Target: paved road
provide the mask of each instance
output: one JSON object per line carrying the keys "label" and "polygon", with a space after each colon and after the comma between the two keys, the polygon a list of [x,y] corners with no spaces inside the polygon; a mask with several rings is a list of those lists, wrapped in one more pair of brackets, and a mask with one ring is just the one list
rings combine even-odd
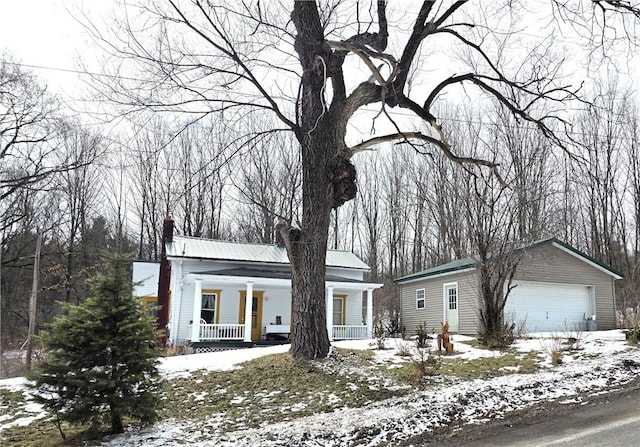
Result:
{"label": "paved road", "polygon": [[438,445],[444,447],[539,447],[543,446],[564,447],[621,447],[640,446],[640,386],[635,386],[620,392],[585,400],[583,403],[565,407],[558,406],[548,411],[540,411],[535,414],[525,414],[512,421],[492,422],[485,426],[462,430],[439,440]]}

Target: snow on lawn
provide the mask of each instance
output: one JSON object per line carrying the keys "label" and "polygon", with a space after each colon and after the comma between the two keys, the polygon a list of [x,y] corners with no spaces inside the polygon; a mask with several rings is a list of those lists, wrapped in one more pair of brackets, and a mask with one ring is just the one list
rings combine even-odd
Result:
{"label": "snow on lawn", "polygon": [[235,369],[238,364],[244,362],[268,355],[286,352],[289,350],[289,345],[275,345],[277,346],[257,347],[249,349],[239,349],[216,352],[196,354],[192,354],[161,358],[158,369],[166,378],[181,377],[187,377],[193,371],[205,369],[222,371]]}
{"label": "snow on lawn", "polygon": [[18,409],[8,413],[4,411],[7,407],[7,402],[0,401],[0,432],[6,428],[14,426],[25,426],[29,425],[35,420],[46,417],[46,413],[41,405],[31,401],[31,393],[26,388],[27,379],[23,377],[12,378],[0,380],[0,388],[9,392],[22,392],[26,403]]}
{"label": "snow on lawn", "polygon": [[[177,446],[189,443],[201,446],[333,446],[354,444],[368,446],[397,443],[412,436],[453,423],[480,423],[488,419],[502,417],[507,413],[546,400],[556,400],[560,402],[581,402],[593,395],[612,390],[637,376],[640,371],[640,349],[628,347],[621,331],[584,332],[579,334],[580,350],[565,354],[563,365],[553,367],[546,359],[542,364],[542,369],[533,374],[511,374],[484,380],[465,381],[451,377],[437,377],[433,379],[436,385],[424,391],[419,391],[356,408],[343,407],[327,414],[316,414],[289,421],[269,423],[257,428],[244,428],[236,432],[222,433],[215,428],[221,415],[212,415],[209,421],[182,422],[171,420],[162,422],[151,428],[131,431],[108,439],[98,445],[106,447],[135,446]],[[160,369],[165,377],[189,376],[190,372],[201,369],[222,370],[237,368],[239,363],[265,355],[287,351],[288,345],[181,356],[161,359]],[[559,341],[557,334],[535,334],[514,344],[515,349],[522,352],[539,352],[547,359],[549,346]],[[472,338],[454,335],[455,353],[453,357],[465,360],[489,356],[501,356],[500,352],[476,348],[461,342]],[[376,361],[387,364],[402,361],[396,354],[406,341],[391,339],[385,344],[391,349],[375,350]],[[375,340],[335,342],[333,346],[351,349],[373,349]],[[19,387],[19,383],[0,381],[0,387]]]}

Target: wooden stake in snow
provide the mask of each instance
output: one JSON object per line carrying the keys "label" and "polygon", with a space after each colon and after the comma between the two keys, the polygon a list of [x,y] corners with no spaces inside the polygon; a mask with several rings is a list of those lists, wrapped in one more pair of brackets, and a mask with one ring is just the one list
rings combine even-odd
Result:
{"label": "wooden stake in snow", "polygon": [[29,310],[29,323],[27,343],[26,365],[29,371],[31,369],[31,364],[33,347],[34,335],[36,324],[37,297],[37,293],[39,285],[39,269],[42,235],[42,231],[39,231],[36,246],[36,250],[34,260],[34,268],[32,288]]}

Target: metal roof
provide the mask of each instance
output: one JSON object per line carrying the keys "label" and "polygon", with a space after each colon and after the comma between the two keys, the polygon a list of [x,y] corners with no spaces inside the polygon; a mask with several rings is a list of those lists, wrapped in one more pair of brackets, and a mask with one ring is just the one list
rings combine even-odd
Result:
{"label": "metal roof", "polygon": [[[173,236],[172,240],[166,242],[167,257],[205,259],[244,262],[256,262],[270,264],[284,264],[289,265],[289,261],[286,248],[280,245],[239,243],[192,237],[180,236]],[[342,267],[368,271],[369,267],[353,253],[345,251],[327,250],[326,265],[330,267]]]}
{"label": "metal roof", "polygon": [[468,257],[463,259],[454,261],[431,268],[395,279],[394,282],[401,283],[423,278],[449,273],[475,267],[478,261],[472,257]]}
{"label": "metal roof", "polygon": [[[561,249],[592,266],[612,276],[616,279],[620,279],[623,277],[621,272],[591,257],[585,253],[556,238],[550,238],[538,241],[516,249],[513,251],[524,251],[546,245],[551,245]],[[441,275],[467,269],[475,268],[480,259],[477,257],[469,257],[438,266],[398,278],[393,281],[396,283],[402,283],[418,279]]]}
{"label": "metal roof", "polygon": [[[193,272],[194,274],[199,275],[225,276],[242,277],[267,278],[276,279],[291,280],[292,276],[290,269],[282,270],[273,270],[250,268],[242,268],[238,268],[199,272]],[[325,277],[325,281],[335,282],[364,283],[364,281],[342,277],[335,275],[326,274]]]}

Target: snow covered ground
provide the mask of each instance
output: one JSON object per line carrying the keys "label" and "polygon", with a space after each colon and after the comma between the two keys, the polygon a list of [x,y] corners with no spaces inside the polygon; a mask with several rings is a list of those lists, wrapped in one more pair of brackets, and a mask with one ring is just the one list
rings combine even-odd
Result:
{"label": "snow covered ground", "polygon": [[[582,332],[578,341],[580,349],[564,353],[562,365],[552,367],[548,351],[557,340],[555,334],[534,334],[516,342],[515,348],[522,353],[540,352],[542,369],[533,374],[509,374],[485,380],[466,381],[449,377],[436,377],[437,387],[381,401],[359,408],[342,407],[330,413],[312,415],[289,421],[266,424],[260,427],[224,433],[215,430],[216,415],[211,415],[211,423],[164,421],[151,428],[133,431],[107,439],[98,444],[105,447],[128,446],[178,446],[187,443],[203,446],[335,446],[352,444],[374,446],[389,443],[393,445],[412,436],[454,422],[479,423],[491,418],[499,418],[510,412],[547,400],[562,402],[582,402],[590,396],[614,390],[640,374],[640,349],[628,346],[622,331]],[[166,378],[187,377],[194,371],[205,369],[214,371],[238,368],[242,362],[273,353],[287,352],[288,345],[162,358],[160,368]],[[456,357],[469,360],[485,356],[501,356],[501,352],[475,348],[461,342],[469,337],[454,336]],[[390,363],[404,361],[395,354],[403,341],[391,339],[386,342],[389,349],[375,352],[377,361]],[[0,417],[0,429],[12,425],[27,424],[35,418],[43,417],[41,410],[32,403],[21,409],[25,416],[5,424]],[[353,349],[373,349],[370,341],[335,342],[334,346]],[[24,379],[0,380],[0,388],[16,391],[24,389]]]}

